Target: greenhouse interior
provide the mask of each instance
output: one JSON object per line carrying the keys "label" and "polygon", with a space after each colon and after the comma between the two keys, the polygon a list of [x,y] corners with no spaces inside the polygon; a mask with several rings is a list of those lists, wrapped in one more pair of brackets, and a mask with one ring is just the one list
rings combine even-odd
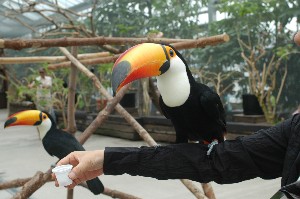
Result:
{"label": "greenhouse interior", "polygon": [[[166,199],[171,198],[232,199],[299,198],[300,152],[300,99],[300,19],[299,0],[247,0],[237,1],[231,0],[147,1],[125,0],[0,0],[0,120],[1,124],[0,161],[0,198],[36,199],[65,198],[69,199],[90,198],[145,198]],[[66,175],[67,184],[63,184],[56,171],[66,164],[72,166]]]}

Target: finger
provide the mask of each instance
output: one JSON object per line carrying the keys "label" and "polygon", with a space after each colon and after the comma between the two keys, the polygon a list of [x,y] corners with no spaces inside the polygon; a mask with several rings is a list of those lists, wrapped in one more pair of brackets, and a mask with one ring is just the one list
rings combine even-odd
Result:
{"label": "finger", "polygon": [[59,187],[59,182],[58,184],[57,180],[55,180],[55,186],[58,187]]}
{"label": "finger", "polygon": [[60,160],[57,164],[57,166],[68,164],[73,164],[71,165],[76,166],[78,164],[78,160],[76,156],[75,152],[73,152],[71,153],[65,157]]}
{"label": "finger", "polygon": [[69,164],[70,160],[69,162],[69,155],[63,158],[58,162],[57,162],[56,166],[61,166],[62,165]]}
{"label": "finger", "polygon": [[76,185],[80,184],[82,181],[81,180],[77,178],[78,179],[73,180],[73,183],[74,181]]}
{"label": "finger", "polygon": [[68,175],[69,178],[74,181],[75,180],[78,178],[75,172],[73,170],[75,169],[71,170],[71,171]]}
{"label": "finger", "polygon": [[74,166],[69,175],[71,174],[71,177],[69,178],[74,179],[81,177],[81,179],[84,175],[84,173],[88,171],[87,168],[88,167],[86,163],[87,162],[81,162],[83,161],[79,162],[76,166]]}
{"label": "finger", "polygon": [[87,176],[86,178],[86,173],[88,173],[88,172],[83,170],[83,171],[79,169],[78,170],[78,166],[76,167],[74,167],[68,175],[68,177],[76,183],[78,184],[84,181],[88,180]]}
{"label": "finger", "polygon": [[54,173],[52,173],[51,176],[52,180],[54,180],[56,188],[57,187],[59,187],[59,185],[57,181],[56,177]]}

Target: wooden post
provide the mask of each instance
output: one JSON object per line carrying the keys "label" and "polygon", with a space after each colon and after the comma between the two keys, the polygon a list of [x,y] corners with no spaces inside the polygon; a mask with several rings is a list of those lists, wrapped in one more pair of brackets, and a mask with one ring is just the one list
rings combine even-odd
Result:
{"label": "wooden post", "polygon": [[[76,87],[77,71],[77,67],[72,64],[70,69],[69,80],[69,86],[68,97],[67,122],[67,132],[68,132],[74,135],[77,129],[76,130],[75,111],[75,101]],[[75,58],[77,55],[77,47],[72,47],[72,54]]]}
{"label": "wooden post", "polygon": [[[75,110],[75,100],[76,88],[77,72],[77,68],[72,63],[71,65],[69,77],[68,98],[67,118],[67,132],[71,133],[74,137],[74,134],[76,133],[77,127],[76,129]],[[73,199],[74,193],[74,189],[68,189],[67,192],[67,199]],[[72,46],[71,48],[71,52],[74,57],[77,57],[78,53],[78,49],[77,46]],[[78,34],[74,33],[73,35],[74,37],[78,35]]]}

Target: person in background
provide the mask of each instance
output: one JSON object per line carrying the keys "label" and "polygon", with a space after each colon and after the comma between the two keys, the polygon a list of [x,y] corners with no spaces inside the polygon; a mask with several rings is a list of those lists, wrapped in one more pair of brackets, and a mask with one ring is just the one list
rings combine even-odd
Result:
{"label": "person in background", "polygon": [[51,92],[52,84],[52,79],[51,77],[46,75],[46,72],[44,68],[40,68],[39,71],[39,76],[28,86],[31,88],[36,87],[36,103],[35,101],[36,107],[39,111],[40,110],[49,112],[54,118],[55,120],[55,116],[52,104],[52,96]]}

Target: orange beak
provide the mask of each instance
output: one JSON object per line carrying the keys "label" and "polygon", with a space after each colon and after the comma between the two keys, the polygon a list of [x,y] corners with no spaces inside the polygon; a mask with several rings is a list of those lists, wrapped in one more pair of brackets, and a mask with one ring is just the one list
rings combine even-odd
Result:
{"label": "orange beak", "polygon": [[42,120],[42,112],[38,110],[26,110],[14,114],[8,117],[4,125],[4,128],[13,126],[24,125],[28,125],[33,126],[41,124]]}
{"label": "orange beak", "polygon": [[114,64],[112,74],[112,83],[113,91],[116,92],[125,85],[135,80],[147,77],[158,76],[162,74],[167,71],[170,66],[170,57],[168,52],[171,47],[160,44],[150,43],[145,43],[134,46],[123,53]]}

